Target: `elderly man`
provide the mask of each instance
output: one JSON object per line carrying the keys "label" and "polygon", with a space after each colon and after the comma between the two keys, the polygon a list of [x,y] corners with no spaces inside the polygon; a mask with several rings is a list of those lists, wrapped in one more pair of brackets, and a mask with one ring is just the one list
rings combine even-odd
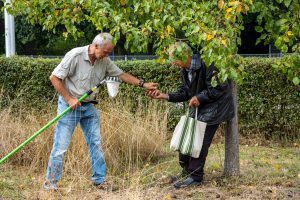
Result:
{"label": "elderly man", "polygon": [[97,91],[95,92],[81,103],[78,100],[84,93],[94,86],[102,81],[107,76],[117,76],[123,81],[127,83],[142,87],[148,90],[156,89],[158,84],[154,83],[145,83],[144,81],[124,72],[113,63],[108,57],[113,50],[114,46],[112,42],[112,36],[108,33],[101,33],[96,36],[91,44],[83,47],[75,48],[68,52],[62,60],[60,64],[55,68],[50,77],[52,84],[60,95],[58,98],[58,115],[68,107],[71,106],[73,110],[61,118],[58,122],[55,130],[53,146],[48,164],[46,176],[46,180],[44,184],[44,189],[56,189],[58,180],[60,179],[62,173],[64,156],[68,148],[73,133],[77,123],[80,123],[86,141],[88,146],[91,163],[92,173],[92,183],[100,188],[104,185],[106,173],[106,164],[101,147],[100,126],[99,114],[93,104],[97,103],[96,98]]}
{"label": "elderly man", "polygon": [[[174,186],[177,188],[181,188],[200,185],[203,179],[204,171],[203,171],[209,147],[210,147],[213,137],[220,123],[231,119],[234,115],[233,105],[233,101],[231,93],[231,89],[227,81],[223,83],[219,83],[216,87],[212,87],[211,83],[212,77],[217,74],[213,64],[208,67],[205,64],[200,58],[199,54],[193,54],[191,49],[186,43],[178,42],[169,48],[169,57],[172,61],[172,65],[178,66],[181,70],[182,84],[178,91],[173,93],[163,93],[157,90],[152,90],[147,93],[154,99],[160,99],[167,100],[170,102],[180,102],[189,101],[189,106],[192,107],[192,112],[190,116],[195,117],[195,108],[198,107],[198,120],[205,122],[207,122],[203,143],[199,158],[195,158],[179,153],[179,162],[182,168],[182,172],[177,176],[172,176],[170,181],[175,182]],[[178,177],[186,179],[178,181]],[[183,50],[178,51],[179,48]]]}

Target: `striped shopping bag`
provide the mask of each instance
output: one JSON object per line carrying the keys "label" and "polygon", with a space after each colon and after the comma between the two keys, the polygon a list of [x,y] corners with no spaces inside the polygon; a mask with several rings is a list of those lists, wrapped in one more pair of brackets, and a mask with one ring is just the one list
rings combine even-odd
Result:
{"label": "striped shopping bag", "polygon": [[[196,117],[195,118],[189,117],[188,112],[189,114],[189,109],[186,114],[187,115],[181,116],[180,120],[176,126],[172,137],[170,146],[171,150],[178,151],[180,151],[182,154],[192,156],[190,157],[198,158],[200,154],[200,152],[202,148],[203,140],[206,127],[206,123],[204,122],[198,121]],[[198,108],[196,108],[195,116],[197,116],[198,110]]]}

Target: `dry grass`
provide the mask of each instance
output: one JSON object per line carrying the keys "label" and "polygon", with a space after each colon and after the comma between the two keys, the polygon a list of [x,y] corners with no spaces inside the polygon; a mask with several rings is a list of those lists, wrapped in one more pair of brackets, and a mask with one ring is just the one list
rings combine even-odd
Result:
{"label": "dry grass", "polygon": [[[140,109],[133,115],[129,110],[129,106],[123,105],[122,101],[117,102],[113,100],[98,106],[98,110],[100,110],[102,144],[105,155],[111,174],[120,174],[126,172],[132,172],[145,164],[143,163],[152,161],[164,155],[164,147],[166,139],[167,127],[166,128],[168,110],[166,106],[161,109],[157,109],[162,104],[154,103],[148,107],[156,112],[150,112]],[[3,157],[19,145],[42,127],[55,116],[56,106],[49,106],[47,110],[39,113],[33,111],[29,113],[25,109],[12,112],[10,108],[5,109],[0,112],[0,128],[1,132],[0,137],[1,142],[0,151],[0,157]],[[49,156],[52,146],[53,131],[55,126],[53,125],[28,144],[20,151],[9,159],[9,163],[18,165],[29,166],[31,170],[42,171],[46,168]],[[76,173],[89,173],[90,169],[90,164],[87,147],[79,125],[75,130],[69,149],[65,158],[65,172],[73,174]]]}
{"label": "dry grass", "polygon": [[211,147],[205,169],[206,173],[204,185],[195,188],[178,190],[174,189],[171,184],[166,183],[169,175],[179,171],[176,154],[172,154],[165,158],[155,163],[151,163],[133,172],[127,176],[109,176],[109,180],[118,179],[119,190],[115,192],[106,192],[92,187],[89,180],[89,177],[80,170],[74,169],[73,173],[78,172],[78,174],[65,174],[62,178],[58,192],[47,192],[42,189],[42,185],[44,180],[44,173],[35,172],[26,167],[21,167],[13,165],[5,165],[0,167],[0,197],[7,199],[82,199],[129,200],[142,200],[147,199],[151,200],[155,199],[159,200],[166,199],[194,200],[205,199],[268,199],[300,199],[300,171],[299,148],[292,147],[286,148],[273,146],[269,147],[242,145],[240,150],[241,170],[241,176],[226,178],[222,176],[224,157],[224,146],[221,144],[215,144]]}
{"label": "dry grass", "polygon": [[[0,165],[0,199],[107,199],[111,200],[168,199],[293,199],[300,199],[300,152],[298,143],[288,148],[268,144],[265,148],[259,140],[253,141],[241,139],[240,154],[241,176],[228,178],[222,177],[224,159],[223,132],[219,130],[209,153],[206,165],[206,178],[203,186],[186,190],[175,190],[167,181],[167,177],[179,171],[177,154],[169,152],[166,148],[168,144],[166,124],[167,124],[168,106],[160,103],[154,103],[150,105],[148,111],[139,106],[134,116],[129,110],[130,106],[124,101],[111,100],[96,107],[101,111],[101,131],[106,160],[108,165],[108,180],[115,183],[119,188],[117,192],[106,192],[92,187],[90,179],[90,167],[87,148],[80,128],[76,129],[69,149],[65,159],[65,166],[58,192],[47,192],[42,189],[46,168],[51,149],[54,125],[49,128],[15,155],[4,165]],[[24,109],[12,112],[10,108],[3,109],[0,113],[0,157],[3,157],[55,116],[56,106],[49,105],[47,111],[29,112]]]}

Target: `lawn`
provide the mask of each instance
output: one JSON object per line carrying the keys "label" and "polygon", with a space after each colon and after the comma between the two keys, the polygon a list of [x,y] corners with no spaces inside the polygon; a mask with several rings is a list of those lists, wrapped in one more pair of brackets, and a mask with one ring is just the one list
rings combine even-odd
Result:
{"label": "lawn", "polygon": [[17,167],[12,165],[6,164],[0,167],[0,199],[123,199],[198,199],[300,199],[300,153],[299,144],[294,144],[293,147],[282,147],[278,145],[271,145],[263,146],[246,144],[240,145],[240,159],[241,175],[236,177],[222,177],[224,157],[224,145],[219,142],[215,142],[210,149],[207,161],[205,180],[202,186],[186,189],[174,189],[172,185],[168,183],[168,176],[172,174],[176,173],[180,170],[177,160],[177,154],[170,152],[164,157],[155,162],[147,163],[137,171],[121,174],[117,176],[110,176],[110,172],[108,172],[108,178],[109,182],[114,183],[119,189],[114,192],[109,192],[97,189],[92,186],[89,179],[90,172],[79,168],[71,171],[65,171],[59,184],[59,190],[55,192],[50,192],[44,191],[42,187],[45,171],[40,172],[28,167]]}

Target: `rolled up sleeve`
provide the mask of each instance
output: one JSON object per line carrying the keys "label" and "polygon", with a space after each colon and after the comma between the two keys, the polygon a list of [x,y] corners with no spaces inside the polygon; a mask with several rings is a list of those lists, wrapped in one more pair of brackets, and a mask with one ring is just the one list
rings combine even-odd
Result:
{"label": "rolled up sleeve", "polygon": [[106,62],[107,68],[106,75],[109,76],[119,76],[124,73],[123,70],[122,70],[111,61],[110,58],[107,58],[106,60],[107,64]]}
{"label": "rolled up sleeve", "polygon": [[67,55],[66,55],[61,62],[54,70],[52,73],[52,74],[60,79],[64,80],[66,77],[71,76],[74,74],[76,63],[76,57],[71,56]]}

